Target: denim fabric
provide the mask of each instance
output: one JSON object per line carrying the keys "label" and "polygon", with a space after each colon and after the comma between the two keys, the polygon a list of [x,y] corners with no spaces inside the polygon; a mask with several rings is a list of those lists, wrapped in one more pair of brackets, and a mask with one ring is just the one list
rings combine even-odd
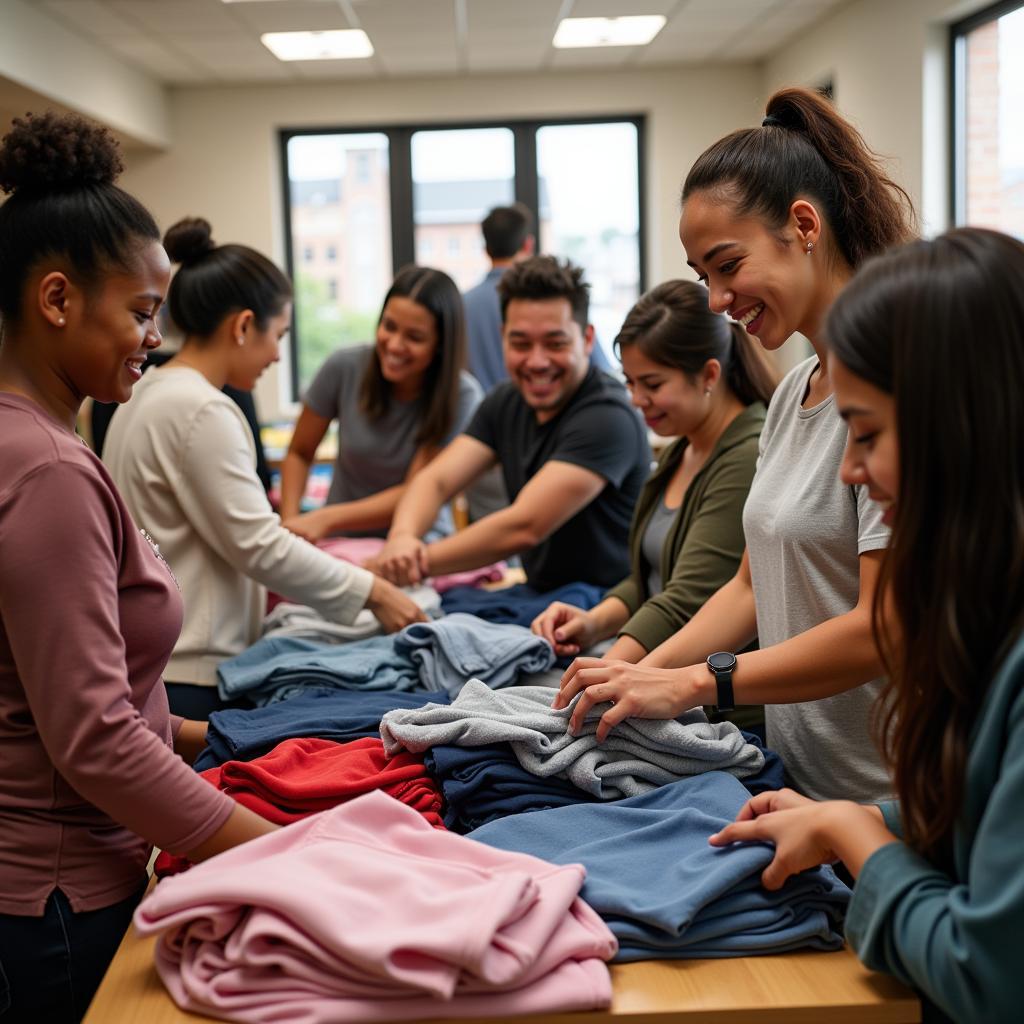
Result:
{"label": "denim fabric", "polygon": [[467,683],[451,706],[392,711],[381,720],[381,736],[389,753],[402,748],[419,752],[436,745],[480,746],[507,741],[523,768],[539,776],[563,778],[605,801],[635,795],[692,774],[719,769],[743,776],[755,774],[763,767],[764,756],[757,748],[745,743],[741,732],[731,723],[710,724],[701,709],[693,709],[680,719],[667,721],[630,718],[614,727],[602,744],[596,741],[597,721],[608,705],[598,705],[592,709],[576,737],[566,730],[573,706],[557,711],[551,708],[552,692],[548,687],[520,686],[494,692],[474,678]]}
{"label": "denim fabric", "polygon": [[547,641],[523,627],[507,624],[494,624],[466,614],[454,613],[434,622],[414,624],[404,629],[395,639],[395,652],[406,652],[418,668],[421,685],[428,690],[443,691],[454,697],[469,678],[478,678],[491,688],[514,684],[520,673],[536,673],[548,670],[554,664],[554,653]]}
{"label": "denim fabric", "polygon": [[555,601],[562,601],[588,611],[599,603],[605,592],[605,588],[583,582],[575,582],[541,593],[525,583],[495,591],[487,591],[466,587],[456,587],[443,594],[441,603],[443,611],[449,615],[456,612],[468,613],[491,622],[508,623],[529,627],[534,618]]}
{"label": "denim fabric", "polygon": [[603,918],[620,941],[619,961],[659,958],[724,957],[783,952],[805,946],[828,950],[839,949],[843,942],[839,924],[851,894],[829,867],[821,867],[791,878],[779,892],[769,893],[760,884],[760,874],[772,858],[772,848],[759,842],[715,849],[707,838],[732,820],[749,795],[741,782],[723,772],[708,772],[617,803],[581,804],[501,818],[470,833],[472,839],[507,850],[525,852],[559,864],[582,863],[588,872],[581,895]]}
{"label": "denim fabric", "polygon": [[553,655],[547,642],[520,627],[488,623],[470,615],[451,615],[435,622],[414,624],[394,636],[382,636],[340,645],[326,645],[296,638],[266,637],[218,667],[219,691],[223,698],[245,695],[255,704],[264,705],[284,700],[312,688],[331,688],[361,690],[402,690],[425,689],[454,694],[474,675],[488,685],[501,686],[514,682],[520,672],[542,671],[553,664]]}
{"label": "denim fabric", "polygon": [[83,1016],[131,920],[132,915],[145,890],[145,882],[140,882],[140,889],[129,898],[105,908],[77,913],[73,912],[66,896],[58,888],[50,894],[42,918],[0,914],[0,1019],[5,1024],[76,1024]]}
{"label": "denim fabric", "polygon": [[219,711],[211,715],[206,747],[192,766],[199,772],[231,760],[250,761],[267,753],[279,743],[287,739],[305,737],[345,742],[360,738],[378,736],[380,720],[385,713],[396,708],[416,708],[429,702],[446,703],[447,695],[423,692],[328,690],[308,690],[288,700],[255,709]]}
{"label": "denim fabric", "polygon": [[380,636],[339,646],[294,638],[264,638],[237,656],[221,663],[218,669],[219,691],[223,697],[235,697],[244,694],[256,704],[263,705],[286,699],[310,688],[329,688],[367,690],[411,690],[419,687],[418,675],[410,659],[396,655],[392,636]]}

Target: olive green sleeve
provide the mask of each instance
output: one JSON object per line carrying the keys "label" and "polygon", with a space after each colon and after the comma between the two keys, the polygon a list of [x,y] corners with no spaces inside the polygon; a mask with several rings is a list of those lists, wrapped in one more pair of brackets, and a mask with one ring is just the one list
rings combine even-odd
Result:
{"label": "olive green sleeve", "polygon": [[633,638],[650,652],[683,627],[707,600],[737,572],[744,549],[742,512],[753,477],[757,454],[756,438],[723,454],[716,463],[708,468],[708,476],[684,537],[678,537],[675,530],[670,530],[665,544],[678,544],[671,575],[665,582],[662,592],[649,598],[630,618],[619,632]]}

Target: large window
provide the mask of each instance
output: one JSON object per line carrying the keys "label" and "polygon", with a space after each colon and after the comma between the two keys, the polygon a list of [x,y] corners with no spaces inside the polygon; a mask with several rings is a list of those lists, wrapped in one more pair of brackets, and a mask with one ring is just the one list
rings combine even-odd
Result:
{"label": "large window", "polygon": [[642,185],[643,118],[634,117],[568,121],[539,121],[481,125],[382,128],[374,131],[310,130],[281,132],[289,264],[296,286],[295,323],[292,335],[292,385],[296,398],[327,355],[337,347],[371,341],[380,303],[397,268],[414,261],[446,270],[462,291],[480,281],[488,267],[479,224],[490,208],[521,201],[535,213],[539,250],[581,263],[592,286],[592,317],[599,341],[608,353],[618,327],[644,286],[643,196]]}
{"label": "large window", "polygon": [[1024,76],[1024,0],[996,4],[953,27],[954,107],[954,216],[956,223],[992,227],[1024,239]]}

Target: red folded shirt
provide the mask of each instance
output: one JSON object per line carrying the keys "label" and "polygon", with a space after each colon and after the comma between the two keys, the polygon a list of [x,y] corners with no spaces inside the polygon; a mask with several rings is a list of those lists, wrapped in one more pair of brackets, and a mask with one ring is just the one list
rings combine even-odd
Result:
{"label": "red folded shirt", "polygon": [[[424,767],[422,754],[403,752],[387,759],[380,738],[368,737],[344,743],[315,738],[296,738],[283,741],[265,755],[250,761],[230,761],[201,773],[202,777],[238,802],[270,821],[284,825],[345,802],[373,790],[379,790],[416,810],[434,827],[443,830],[441,792]],[[154,869],[158,877],[185,871],[191,862],[163,851],[157,858]]]}

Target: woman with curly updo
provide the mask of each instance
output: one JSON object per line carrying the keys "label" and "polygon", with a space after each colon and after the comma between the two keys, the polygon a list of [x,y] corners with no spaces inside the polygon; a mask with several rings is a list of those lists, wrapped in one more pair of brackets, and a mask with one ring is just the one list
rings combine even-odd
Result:
{"label": "woman with curly updo", "polygon": [[146,885],[146,866],[153,843],[198,861],[276,828],[201,780],[186,764],[204,743],[205,725],[171,717],[161,676],[182,624],[182,600],[166,563],[134,522],[104,466],[74,433],[82,399],[128,401],[148,353],[161,343],[155,320],[168,285],[169,264],[152,217],[139,202],[113,184],[122,166],[111,134],[77,117],[48,115],[19,118],[0,144],[0,189],[9,196],[0,208],[0,537],[0,1010],[4,1023],[63,1024],[81,1019]]}

